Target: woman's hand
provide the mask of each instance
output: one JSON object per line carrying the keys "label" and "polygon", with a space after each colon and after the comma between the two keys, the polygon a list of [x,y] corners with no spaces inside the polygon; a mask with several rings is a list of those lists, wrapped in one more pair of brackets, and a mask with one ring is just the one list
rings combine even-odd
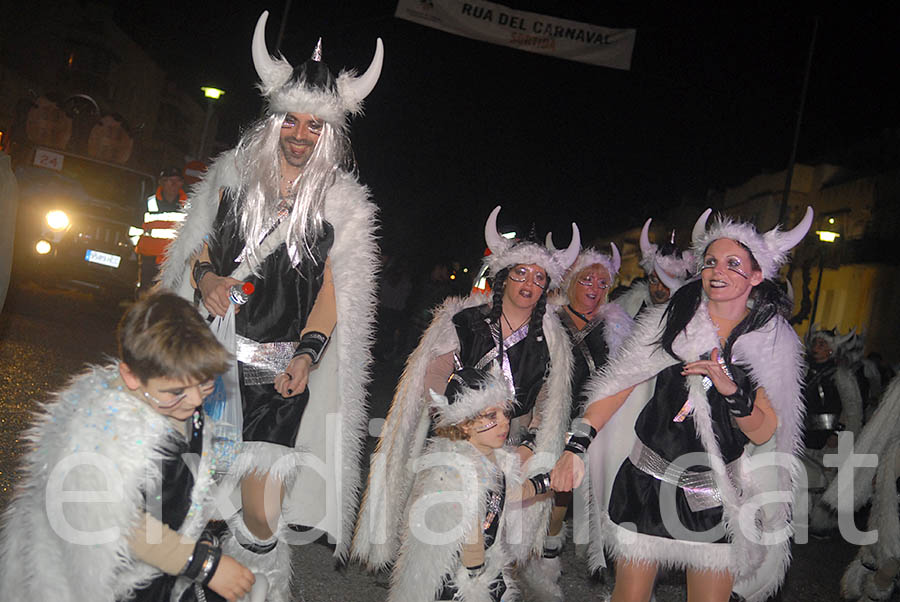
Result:
{"label": "woman's hand", "polygon": [[293,358],[284,372],[275,377],[274,386],[279,394],[286,398],[292,397],[301,394],[306,390],[312,359],[309,355],[303,354]]}
{"label": "woman's hand", "polygon": [[577,455],[571,452],[567,451],[562,454],[551,472],[551,488],[556,491],[561,492],[566,492],[578,487],[581,483],[584,477],[585,471],[585,465],[583,460]]}
{"label": "woman's hand", "polygon": [[725,366],[724,361],[720,362],[719,353],[719,349],[713,349],[710,359],[686,363],[681,373],[683,375],[699,375],[709,377],[713,385],[720,394],[726,397],[732,396],[738,389],[736,384],[725,372]]}

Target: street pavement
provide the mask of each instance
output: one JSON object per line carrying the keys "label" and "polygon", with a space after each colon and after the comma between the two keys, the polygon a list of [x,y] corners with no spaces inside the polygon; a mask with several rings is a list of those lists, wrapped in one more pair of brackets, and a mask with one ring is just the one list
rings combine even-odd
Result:
{"label": "street pavement", "polygon": [[[21,435],[38,404],[89,363],[103,363],[106,358],[116,356],[114,329],[125,305],[77,291],[48,289],[28,282],[14,284],[0,316],[0,509],[6,508],[17,477],[16,464],[24,445]],[[388,575],[371,575],[355,565],[343,566],[336,563],[328,544],[315,543],[294,548],[294,599],[309,602],[352,601],[379,602],[387,599]],[[836,539],[793,546],[793,560],[783,591],[775,600],[782,602],[839,601],[839,581],[844,568],[857,551],[855,547]],[[569,544],[562,555],[563,573],[561,582],[566,600],[579,601],[605,600],[612,586],[590,579],[584,561]],[[396,362],[377,362],[370,392],[372,418],[384,417],[402,365]],[[673,572],[661,575],[656,588],[657,602],[680,601],[686,599],[682,573]],[[369,437],[369,450],[373,450],[375,440]]]}

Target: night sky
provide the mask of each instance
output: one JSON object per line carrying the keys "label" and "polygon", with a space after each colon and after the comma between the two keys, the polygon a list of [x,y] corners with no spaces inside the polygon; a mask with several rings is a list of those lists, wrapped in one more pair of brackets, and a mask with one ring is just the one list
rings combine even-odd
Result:
{"label": "night sky", "polygon": [[[395,1],[294,1],[291,5],[282,51],[294,65],[307,58],[318,36],[323,36],[324,59],[333,70],[346,66],[366,69],[378,35],[385,41],[385,62],[380,82],[366,102],[366,115],[352,123],[351,135],[361,177],[381,209],[383,248],[413,260],[447,256],[474,263],[483,248],[482,223],[495,204],[504,205],[500,220],[528,228],[534,222],[539,236],[552,229],[558,245],[568,242],[570,221],[577,221],[586,239],[638,225],[684,199],[703,199],[709,189],[736,185],[759,172],[784,170],[788,162],[813,24],[813,16],[798,14],[724,15],[678,12],[640,14],[598,2],[506,2],[509,7],[607,26],[638,29],[630,72],[555,59],[447,34],[393,17]],[[885,15],[856,15],[843,21],[831,16],[820,19],[798,156],[798,161],[840,160],[848,147],[900,125],[900,98],[890,94],[898,69],[898,21]],[[211,83],[228,91],[221,105],[220,139],[234,143],[242,126],[259,115],[261,107],[249,50],[253,27],[262,9],[270,9],[268,44],[273,52],[284,4],[254,0],[211,11],[196,3],[118,3],[114,17],[186,91]]]}

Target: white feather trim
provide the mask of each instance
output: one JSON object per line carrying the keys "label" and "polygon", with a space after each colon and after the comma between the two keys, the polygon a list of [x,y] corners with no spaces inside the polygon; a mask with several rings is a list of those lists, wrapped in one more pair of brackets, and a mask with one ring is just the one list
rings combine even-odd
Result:
{"label": "white feather trim", "polygon": [[[145,507],[142,491],[155,489],[159,483],[159,463],[174,450],[174,445],[182,435],[171,428],[168,419],[131,394],[115,386],[119,368],[116,364],[91,368],[75,378],[47,404],[26,436],[30,447],[23,460],[23,478],[5,514],[0,547],[0,576],[4,597],[20,600],[53,600],[63,602],[93,600],[110,602],[130,596],[134,590],[162,573],[158,570],[133,558],[126,540]],[[209,456],[205,451],[198,466],[189,512],[179,532],[195,539],[205,526],[211,512],[212,468]],[[109,492],[108,498],[82,503],[75,510],[61,498],[63,482],[67,491]],[[210,429],[205,429],[204,450],[210,449]],[[107,531],[107,538],[98,544],[98,533]]]}
{"label": "white feather trim", "polygon": [[554,253],[539,244],[528,242],[517,242],[502,250],[484,257],[483,262],[488,267],[490,274],[495,275],[502,269],[521,264],[527,265],[534,264],[544,269],[551,280],[550,285],[554,288],[559,287],[569,266],[563,265],[560,259],[565,252],[561,251]]}
{"label": "white feather trim", "polygon": [[[803,411],[800,395],[803,349],[795,333],[782,318],[774,318],[763,329],[742,335],[734,345],[733,360],[748,367],[754,384],[765,389],[779,419],[773,439],[762,446],[749,445],[737,489],[724,477],[724,463],[712,430],[706,398],[698,378],[688,377],[698,434],[707,452],[724,500],[726,527],[733,542],[731,556],[733,563],[729,569],[736,576],[735,589],[749,600],[763,600],[780,586],[789,561],[788,539],[762,547],[743,537],[744,529],[736,529],[743,505],[755,495],[766,492],[776,492],[791,498],[800,468],[796,458],[800,448]],[[650,307],[641,315],[634,332],[621,351],[586,387],[590,400],[598,400],[653,378],[666,367],[677,361],[656,346],[661,330],[662,307]],[[590,450],[591,460],[596,460],[591,471],[594,500],[605,510],[614,477],[633,443],[633,423],[653,392],[652,382],[636,388],[610,422],[602,429]],[[709,319],[705,300],[695,316],[673,344],[673,350],[687,362],[718,345],[715,328]],[[790,501],[764,505],[762,517],[764,533],[789,532]],[[771,451],[781,454],[771,466],[772,456],[757,455]],[[591,549],[591,556],[598,559],[603,550]],[[619,544],[611,540],[605,545],[611,550]],[[678,546],[681,542],[671,539],[666,545]],[[700,561],[695,568],[705,568]]]}
{"label": "white feather trim", "polygon": [[487,375],[486,381],[476,388],[465,387],[464,392],[451,404],[446,396],[438,394],[431,390],[429,392],[432,402],[432,406],[436,411],[435,427],[443,427],[459,424],[467,420],[476,419],[486,408],[497,407],[508,411],[512,406],[510,388],[502,372],[495,362]]}
{"label": "white feather trim", "polygon": [[[324,463],[340,462],[341,468],[320,485],[292,488],[288,493],[284,509],[286,519],[299,524],[326,528],[336,541],[336,556],[343,557],[347,553],[360,491],[359,469],[368,416],[366,386],[370,378],[371,346],[374,336],[375,293],[378,264],[375,230],[377,222],[375,205],[368,199],[368,190],[350,174],[340,171],[325,197],[325,218],[334,228],[334,241],[328,256],[334,278],[337,313],[337,323],[326,352],[316,369],[310,375],[311,398],[298,434],[297,447],[314,455]],[[193,290],[190,284],[191,261],[211,232],[217,211],[221,191],[238,192],[239,180],[232,150],[219,156],[189,199],[187,219],[183,222],[178,237],[168,248],[162,268],[162,285],[193,301]],[[337,505],[329,508],[327,500]]]}
{"label": "white feather trim", "polygon": [[441,587],[444,576],[452,575],[464,601],[489,602],[488,586],[497,574],[507,570],[510,560],[504,545],[507,509],[503,513],[496,540],[485,552],[485,571],[479,578],[471,579],[459,559],[463,543],[474,538],[486,514],[486,492],[499,486],[501,474],[507,473],[507,500],[521,483],[516,471],[514,454],[500,450],[494,452],[499,466],[495,466],[468,442],[436,438],[430,442],[416,463],[417,474],[401,528],[401,542],[398,557],[392,572],[389,602],[414,602],[433,599]]}
{"label": "white feather trim", "polygon": [[[473,295],[464,299],[450,298],[435,312],[432,322],[409,358],[399,383],[372,460],[368,486],[361,507],[351,555],[373,569],[383,568],[393,561],[399,547],[399,526],[414,478],[409,467],[421,454],[429,423],[424,387],[426,370],[430,362],[438,356],[458,350],[459,345],[452,317],[464,309],[486,304],[487,296]],[[571,401],[570,388],[572,357],[566,331],[553,311],[544,314],[543,329],[550,355],[550,369],[546,384],[551,394],[543,399],[539,396],[534,409],[535,419],[541,420],[536,442],[537,455],[526,468],[529,475],[549,471],[562,451]],[[551,501],[529,504],[522,519],[535,527],[523,532],[534,536],[534,541],[526,542],[527,554],[541,550],[549,518]]]}
{"label": "white feather trim", "polygon": [[610,302],[618,305],[623,308],[628,315],[635,318],[643,306],[650,307],[654,305],[649,292],[649,284],[645,281],[639,281],[631,285],[627,291],[615,299]]}

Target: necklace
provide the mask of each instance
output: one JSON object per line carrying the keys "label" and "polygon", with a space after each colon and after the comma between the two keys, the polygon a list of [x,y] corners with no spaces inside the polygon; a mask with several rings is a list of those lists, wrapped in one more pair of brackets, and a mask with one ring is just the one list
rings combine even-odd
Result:
{"label": "necklace", "polygon": [[568,310],[578,317],[586,323],[590,323],[590,319],[585,315],[577,311],[573,308],[571,304],[567,305]]}
{"label": "necklace", "polygon": [[507,316],[502,312],[501,314],[511,332],[515,332],[522,328],[529,320],[530,316],[523,321],[517,328],[513,328]]}

